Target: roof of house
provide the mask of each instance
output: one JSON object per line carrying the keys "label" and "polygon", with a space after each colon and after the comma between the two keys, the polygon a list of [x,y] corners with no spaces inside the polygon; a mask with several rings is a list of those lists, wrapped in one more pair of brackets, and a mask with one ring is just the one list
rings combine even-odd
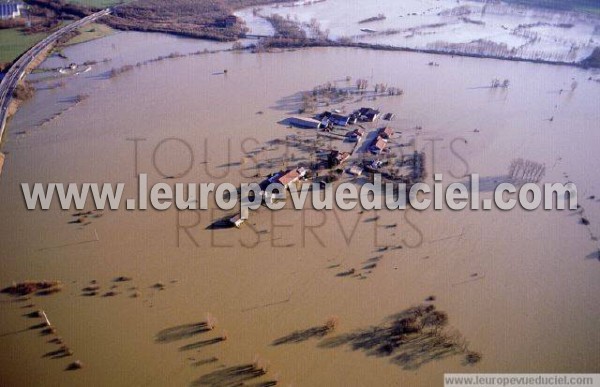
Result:
{"label": "roof of house", "polygon": [[334,156],[336,160],[341,163],[348,159],[350,157],[350,153],[346,152],[333,151],[332,154],[333,158]]}
{"label": "roof of house", "polygon": [[4,17],[12,16],[13,14],[18,12],[19,10],[23,5],[23,3],[19,2],[14,2],[10,1],[12,2],[0,2],[0,15]]}
{"label": "roof of house", "polygon": [[382,137],[378,136],[374,141],[372,145],[372,147],[376,148],[380,150],[381,150],[385,149],[386,145],[386,143]]}
{"label": "roof of house", "polygon": [[380,113],[380,111],[372,108],[366,108],[364,107],[360,109],[359,112],[362,115],[375,115]]}
{"label": "roof of house", "polygon": [[346,136],[351,137],[359,136],[360,137],[364,136],[365,132],[364,129],[360,128],[358,128],[352,131],[348,132],[347,132]]}
{"label": "roof of house", "polygon": [[392,136],[394,133],[393,129],[389,127],[385,127],[380,129],[379,132],[380,135]]}
{"label": "roof of house", "polygon": [[5,0],[0,0],[0,5],[3,6],[18,6],[23,7],[24,5],[25,4],[21,1]]}
{"label": "roof of house", "polygon": [[308,117],[298,116],[293,116],[289,118],[295,120],[307,122],[320,123],[320,121],[319,120]]}
{"label": "roof of house", "polygon": [[321,124],[321,121],[309,117],[295,116],[291,116],[293,117],[289,117],[290,122],[302,123],[312,125],[317,125],[317,126]]}
{"label": "roof of house", "polygon": [[299,179],[302,175],[298,170],[294,169],[295,170],[290,170],[286,172],[282,175],[278,177],[277,181],[283,185],[286,186],[291,183]]}
{"label": "roof of house", "polygon": [[350,117],[348,116],[343,115],[334,113],[330,115],[330,118],[337,120],[349,120]]}

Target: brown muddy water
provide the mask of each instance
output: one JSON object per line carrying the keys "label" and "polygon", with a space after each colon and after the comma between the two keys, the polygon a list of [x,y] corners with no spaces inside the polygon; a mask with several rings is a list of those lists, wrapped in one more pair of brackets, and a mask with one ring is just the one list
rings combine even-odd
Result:
{"label": "brown muddy water", "polygon": [[[444,372],[600,372],[599,294],[600,176],[598,161],[600,84],[587,79],[598,75],[576,68],[453,57],[346,49],[312,49],[266,54],[222,52],[167,60],[145,65],[110,80],[106,75],[111,68],[144,61],[179,50],[181,54],[229,47],[154,34],[124,33],[66,49],[67,63],[107,58],[113,61],[93,66],[91,72],[68,78],[64,87],[43,89],[54,80],[36,83],[40,90],[13,118],[3,150],[7,155],[0,183],[0,284],[29,279],[62,280],[63,292],[22,302],[3,296],[0,305],[0,385],[21,385],[223,385],[232,381],[231,368],[258,360],[269,363],[269,373],[249,384],[278,379],[283,386],[441,385]],[[348,110],[367,104],[398,115],[390,125],[402,134],[397,143],[410,143],[426,151],[428,174],[443,173],[447,182],[463,179],[465,172],[478,173],[489,182],[501,180],[513,158],[524,157],[547,165],[546,182],[575,182],[584,214],[565,211],[379,211],[258,211],[240,230],[206,230],[212,219],[232,213],[218,210],[200,212],[107,210],[73,224],[75,210],[26,211],[19,184],[23,182],[126,182],[125,197],[136,197],[136,171],[149,173],[150,182],[249,182],[282,166],[285,148],[266,142],[291,135],[312,138],[316,133],[277,124],[298,106],[298,93],[329,81],[344,85],[348,76],[403,88],[404,96],[346,102],[336,107]],[[433,294],[435,307],[448,313],[450,329],[458,331],[483,358],[477,365],[467,366],[460,355],[434,359],[426,351],[404,351],[404,357],[376,355],[351,344],[324,345],[348,333],[381,325],[390,316],[423,302]],[[55,359],[49,354],[58,347],[32,327],[40,322],[23,315],[42,308],[74,356]],[[340,319],[335,331],[326,337],[279,345],[273,342],[294,332],[322,325],[331,315]],[[184,325],[205,321],[208,312],[217,320],[215,331],[200,333]],[[493,78],[510,79],[509,89],[486,89]],[[84,296],[82,290],[94,279],[101,288],[97,296]],[[287,155],[298,160],[311,156],[291,146]],[[78,358],[85,368],[66,372],[67,365]],[[53,57],[42,65],[50,69],[64,63]],[[77,105],[71,102],[78,93],[90,95]],[[113,282],[119,276],[133,277],[129,282]],[[227,341],[214,342],[225,330]],[[579,222],[583,215],[591,222],[587,227]],[[356,275],[340,276],[354,267]],[[118,295],[101,297],[110,290]]]}

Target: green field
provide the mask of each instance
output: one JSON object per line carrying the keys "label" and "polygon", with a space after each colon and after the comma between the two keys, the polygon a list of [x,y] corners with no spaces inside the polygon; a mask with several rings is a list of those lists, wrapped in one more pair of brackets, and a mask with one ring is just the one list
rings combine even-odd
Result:
{"label": "green field", "polygon": [[12,29],[4,29],[0,30],[0,62],[11,62],[28,49],[48,35],[47,33],[42,33],[27,35],[20,32],[16,27]]}

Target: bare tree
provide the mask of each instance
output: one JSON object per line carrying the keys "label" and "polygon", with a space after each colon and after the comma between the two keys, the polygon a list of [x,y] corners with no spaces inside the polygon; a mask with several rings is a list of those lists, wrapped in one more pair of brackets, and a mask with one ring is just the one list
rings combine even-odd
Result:
{"label": "bare tree", "polygon": [[519,158],[511,161],[509,168],[508,175],[512,181],[527,183],[528,182],[537,183],[545,176],[546,168],[545,164],[538,163],[530,160],[526,160]]}

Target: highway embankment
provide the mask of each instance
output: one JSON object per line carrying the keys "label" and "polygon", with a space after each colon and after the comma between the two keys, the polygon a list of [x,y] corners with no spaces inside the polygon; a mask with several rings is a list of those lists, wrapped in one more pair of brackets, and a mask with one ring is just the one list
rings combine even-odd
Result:
{"label": "highway embankment", "polygon": [[[56,45],[59,40],[79,28],[104,16],[110,14],[111,9],[105,9],[76,21],[56,31],[35,45],[17,59],[9,69],[0,83],[0,146],[7,126],[8,118],[15,113],[19,102],[13,96],[17,87],[29,73],[41,63]],[[0,152],[0,160],[5,158]],[[0,174],[2,164],[0,162]]]}

